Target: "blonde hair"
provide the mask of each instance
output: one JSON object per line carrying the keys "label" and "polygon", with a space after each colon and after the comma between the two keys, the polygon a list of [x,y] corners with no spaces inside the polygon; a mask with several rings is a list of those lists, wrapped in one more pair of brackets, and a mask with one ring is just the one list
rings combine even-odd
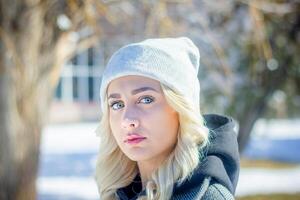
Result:
{"label": "blonde hair", "polygon": [[[191,176],[193,171],[199,165],[201,154],[201,148],[205,147],[209,142],[209,131],[204,125],[204,120],[199,110],[195,110],[191,102],[188,102],[180,95],[161,83],[161,87],[168,103],[171,107],[179,113],[179,119],[180,127],[179,127],[177,143],[173,151],[157,170],[152,173],[151,180],[146,185],[146,196],[140,196],[137,200],[163,200],[170,199],[172,195],[174,183],[181,183]],[[118,198],[116,193],[117,189],[127,186],[133,181],[138,172],[137,162],[129,159],[121,150],[118,146],[114,138],[109,125],[108,112],[108,106],[104,106],[99,126],[97,129],[97,133],[100,138],[100,146],[95,175],[101,200],[114,200]],[[104,103],[107,105],[106,98]]]}

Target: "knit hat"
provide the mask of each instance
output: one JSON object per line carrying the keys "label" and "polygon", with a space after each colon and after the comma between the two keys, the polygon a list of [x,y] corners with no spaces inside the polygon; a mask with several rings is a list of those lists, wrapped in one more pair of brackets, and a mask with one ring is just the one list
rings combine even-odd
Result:
{"label": "knit hat", "polygon": [[200,96],[200,84],[197,77],[199,66],[200,55],[198,49],[190,39],[186,37],[180,37],[178,38],[162,38],[148,39],[141,42],[127,45],[121,48],[112,55],[103,73],[100,91],[101,108],[104,108],[103,102],[106,97],[107,87],[111,81],[117,78],[129,75],[136,75],[143,76],[154,79],[166,85],[178,94],[183,96],[187,101],[192,103],[199,112]]}

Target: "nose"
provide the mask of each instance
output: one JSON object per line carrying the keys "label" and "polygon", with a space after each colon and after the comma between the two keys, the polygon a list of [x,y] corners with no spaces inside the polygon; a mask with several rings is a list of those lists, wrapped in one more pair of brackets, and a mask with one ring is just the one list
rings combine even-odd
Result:
{"label": "nose", "polygon": [[127,107],[124,108],[123,116],[121,124],[122,128],[127,129],[134,129],[138,127],[140,123],[139,124],[138,112],[134,105],[128,104]]}
{"label": "nose", "polygon": [[138,127],[139,125],[139,120],[131,118],[124,118],[122,122],[122,127],[125,129],[133,129]]}

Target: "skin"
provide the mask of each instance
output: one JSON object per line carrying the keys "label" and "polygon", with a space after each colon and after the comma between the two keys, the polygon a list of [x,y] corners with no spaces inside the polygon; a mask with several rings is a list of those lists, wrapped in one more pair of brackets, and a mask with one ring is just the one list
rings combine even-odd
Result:
{"label": "skin", "polygon": [[[118,78],[114,80],[109,84],[107,92],[109,108],[109,122],[114,137],[118,145],[124,154],[130,159],[137,162],[141,177],[143,188],[144,188],[147,181],[151,177],[151,173],[162,163],[173,150],[176,144],[179,125],[179,118],[178,114],[167,102],[165,98],[159,82],[155,80],[141,76],[135,76],[131,75]],[[133,132],[147,138],[138,144],[130,144],[123,141],[126,141],[128,134],[133,133]],[[147,88],[143,90],[135,90],[141,88]]]}

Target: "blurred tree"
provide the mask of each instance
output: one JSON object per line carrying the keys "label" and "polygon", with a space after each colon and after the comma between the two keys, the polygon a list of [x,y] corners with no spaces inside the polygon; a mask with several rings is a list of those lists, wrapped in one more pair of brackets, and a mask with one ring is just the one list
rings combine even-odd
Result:
{"label": "blurred tree", "polygon": [[[235,112],[240,124],[239,138],[240,148],[243,149],[249,137],[253,125],[258,118],[267,115],[268,108],[272,105],[272,100],[276,95],[280,91],[290,99],[293,99],[293,102],[284,101],[288,106],[299,110],[300,80],[300,24],[300,1],[290,1],[253,1],[248,4],[249,8],[249,15],[252,22],[252,30],[249,32],[253,35],[246,41],[242,45],[243,54],[240,58],[240,64],[239,68],[246,68],[242,65],[250,66],[244,71],[240,70],[248,75],[245,84],[244,89],[240,90],[240,94],[235,96],[235,100],[241,97],[246,100],[247,104],[241,109],[242,113],[238,111],[234,104],[228,108],[228,112]],[[286,114],[289,116],[300,114],[291,110]]]}
{"label": "blurred tree", "polygon": [[47,115],[53,92],[56,86],[62,64],[76,52],[95,44],[101,30],[95,26],[99,17],[110,17],[106,12],[106,7],[101,1],[69,0],[54,1],[50,0],[0,0],[0,199],[10,200],[14,199],[31,200],[36,199],[35,180],[37,176],[41,130],[47,119]]}
{"label": "blurred tree", "polygon": [[[257,119],[263,117],[274,117],[274,110],[282,111],[283,105],[286,105],[286,113],[285,117],[299,115],[300,100],[299,102],[300,89],[299,85],[300,77],[299,57],[300,53],[300,2],[292,0],[285,1],[277,0],[266,0],[262,1],[254,0],[249,1],[245,0],[227,1],[220,6],[220,1],[202,1],[202,10],[198,12],[198,20],[194,20],[194,26],[200,26],[203,34],[194,37],[198,39],[202,54],[203,70],[199,75],[201,80],[203,80],[202,89],[204,95],[202,108],[208,107],[206,110],[222,112],[232,116],[239,121],[239,132],[238,139],[240,151],[242,152],[249,139],[253,126]],[[281,108],[273,104],[277,101],[281,101]],[[201,8],[198,4],[197,8]]]}

